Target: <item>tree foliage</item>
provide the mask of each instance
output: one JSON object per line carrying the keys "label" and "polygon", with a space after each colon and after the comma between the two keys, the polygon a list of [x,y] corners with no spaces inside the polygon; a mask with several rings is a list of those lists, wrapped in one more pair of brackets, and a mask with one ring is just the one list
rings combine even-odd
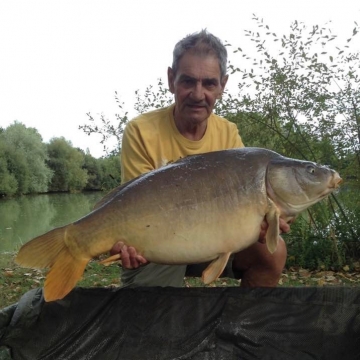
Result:
{"label": "tree foliage", "polygon": [[27,127],[21,123],[16,121],[5,129],[0,128],[0,196],[11,196],[59,191],[104,190],[109,190],[120,184],[120,165],[118,156],[109,156],[105,158],[96,159],[89,153],[85,154],[81,149],[74,148],[70,142],[63,138],[53,138],[49,144],[44,143],[40,135],[36,129]]}
{"label": "tree foliage", "polygon": [[47,144],[49,157],[48,162],[49,167],[53,169],[54,175],[50,185],[50,191],[67,191],[74,192],[82,190],[86,185],[88,177],[87,171],[83,169],[85,161],[85,154],[78,149],[73,148],[71,142],[62,137],[51,139],[48,145]]}
{"label": "tree foliage", "polygon": [[112,189],[119,185],[121,182],[121,172],[120,159],[119,155],[115,155],[117,156],[109,156],[99,159],[99,160],[102,170],[103,177],[102,178],[102,189]]}
{"label": "tree foliage", "polygon": [[[346,181],[344,189],[336,196],[331,196],[327,202],[322,202],[314,207],[293,226],[289,242],[307,238],[307,248],[313,247],[315,239],[327,239],[328,251],[328,263],[341,265],[345,259],[340,255],[351,248],[353,254],[360,255],[359,237],[360,229],[359,186],[360,164],[359,160],[360,120],[360,80],[359,76],[360,60],[359,53],[352,53],[349,45],[360,31],[357,23],[344,46],[336,45],[337,37],[328,28],[316,26],[309,28],[304,24],[296,21],[291,25],[290,33],[281,37],[271,31],[270,27],[255,17],[259,31],[246,31],[246,35],[250,38],[256,49],[256,57],[248,56],[242,48],[234,49],[250,67],[229,67],[233,75],[240,75],[241,79],[238,85],[240,91],[237,97],[226,96],[219,105],[224,114],[238,122],[241,132],[245,123],[253,133],[256,128],[260,130],[257,136],[245,137],[245,144],[257,144],[264,140],[263,146],[271,145],[271,148],[287,156],[310,160],[328,165],[338,170]],[[304,229],[308,235],[304,238]]]}
{"label": "tree foliage", "polygon": [[0,190],[4,194],[25,194],[37,192],[47,192],[49,181],[54,173],[46,166],[47,154],[46,147],[42,140],[41,136],[36,129],[26,127],[21,123],[15,122],[0,133],[0,145],[1,149],[0,168],[2,189]]}
{"label": "tree foliage", "polygon": [[17,191],[18,186],[16,185],[18,184],[15,175],[9,171],[8,166],[8,164],[6,154],[7,148],[5,144],[6,143],[1,142],[1,137],[0,139],[0,154],[3,154],[0,158],[0,195],[14,195]]}
{"label": "tree foliage", "polygon": [[[344,157],[352,153],[358,159],[360,132],[358,111],[360,98],[359,89],[360,81],[358,71],[360,62],[359,53],[352,54],[347,44],[340,49],[337,45],[331,46],[337,38],[328,28],[314,26],[309,30],[305,24],[295,21],[291,26],[290,33],[279,38],[261,19],[255,18],[259,31],[245,31],[256,47],[256,56],[250,58],[240,47],[234,51],[246,59],[246,63],[251,62],[251,68],[236,68],[230,64],[231,73],[243,76],[239,85],[240,92],[237,98],[226,99],[226,108],[236,112],[240,111],[259,116],[256,121],[262,121],[264,127],[280,140],[279,146],[288,154],[324,163],[332,164],[339,156]],[[358,32],[357,24],[347,42],[351,42]],[[274,48],[274,41],[278,46]]]}
{"label": "tree foliage", "polygon": [[87,172],[88,178],[85,190],[106,190],[113,189],[121,183],[120,158],[118,155],[114,155],[105,157],[104,158],[96,159],[89,154],[86,154],[84,163],[83,167]]}

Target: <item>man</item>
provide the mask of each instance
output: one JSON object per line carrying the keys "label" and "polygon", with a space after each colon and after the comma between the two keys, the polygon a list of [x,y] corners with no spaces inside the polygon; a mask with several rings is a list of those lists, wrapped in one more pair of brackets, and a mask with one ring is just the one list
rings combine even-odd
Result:
{"label": "man", "polygon": [[[212,113],[217,99],[220,99],[225,88],[228,78],[226,74],[227,52],[220,40],[213,35],[204,30],[188,36],[177,43],[174,49],[172,67],[168,69],[168,82],[170,91],[174,94],[175,102],[172,106],[141,115],[128,123],[123,134],[121,159],[122,171],[122,183],[126,182],[138,176],[189,155],[244,146],[238,132],[236,125]],[[277,286],[286,258],[286,247],[282,238],[274,255],[269,253],[264,242],[267,225],[264,220],[262,229],[259,229],[259,242],[245,250],[235,254],[229,267],[242,279],[241,286]],[[122,282],[124,286],[181,286],[187,269],[186,265],[160,265],[147,262],[134,248],[129,248],[120,242],[112,248],[112,254],[120,252],[123,266]],[[201,266],[192,266],[191,274],[200,275]],[[285,232],[289,231],[289,226],[282,221],[279,229]]]}

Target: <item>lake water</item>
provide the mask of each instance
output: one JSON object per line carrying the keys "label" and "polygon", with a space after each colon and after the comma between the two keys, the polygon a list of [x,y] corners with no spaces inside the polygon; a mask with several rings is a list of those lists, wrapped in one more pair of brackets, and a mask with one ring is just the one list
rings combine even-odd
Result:
{"label": "lake water", "polygon": [[47,194],[24,196],[12,199],[0,199],[0,252],[5,252],[17,250],[20,246],[33,238],[46,232],[56,227],[62,226],[74,221],[89,213],[97,202],[104,196],[104,192],[85,192],[87,193],[71,194],[67,193],[55,194]]}

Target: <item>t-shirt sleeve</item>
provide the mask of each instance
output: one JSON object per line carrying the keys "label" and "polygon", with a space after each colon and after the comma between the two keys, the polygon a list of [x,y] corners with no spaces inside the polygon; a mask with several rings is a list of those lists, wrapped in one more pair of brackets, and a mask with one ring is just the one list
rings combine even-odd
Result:
{"label": "t-shirt sleeve", "polygon": [[140,132],[138,128],[135,123],[129,122],[125,128],[122,140],[121,161],[121,182],[124,183],[142,174],[149,172],[155,168],[147,152]]}

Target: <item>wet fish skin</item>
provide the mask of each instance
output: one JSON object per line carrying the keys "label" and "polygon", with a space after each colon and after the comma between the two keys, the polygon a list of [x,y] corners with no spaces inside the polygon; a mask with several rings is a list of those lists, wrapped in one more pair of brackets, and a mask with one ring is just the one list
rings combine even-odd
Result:
{"label": "wet fish skin", "polygon": [[237,252],[255,243],[258,239],[261,223],[265,217],[270,226],[266,235],[268,248],[272,253],[276,249],[279,232],[279,216],[288,221],[294,219],[298,214],[336,189],[341,181],[338,173],[326,167],[309,162],[286,158],[272,151],[259,148],[240,148],[190,156],[139,177],[115,189],[103,198],[90,214],[69,225],[55,229],[28,242],[19,251],[16,262],[22,266],[39,268],[50,267],[44,287],[45,300],[50,301],[62,298],[73,288],[81,277],[89,260],[109,251],[116,242],[120,240],[133,247],[149,261],[162,264],[184,264],[199,263],[213,260],[203,274],[203,282],[208,283],[214,280],[221,274],[231,253]]}

